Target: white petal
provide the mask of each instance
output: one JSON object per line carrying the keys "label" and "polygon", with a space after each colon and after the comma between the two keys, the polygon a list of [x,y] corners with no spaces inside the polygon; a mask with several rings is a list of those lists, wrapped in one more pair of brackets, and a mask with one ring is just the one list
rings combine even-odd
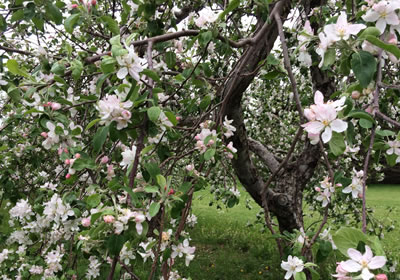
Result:
{"label": "white petal", "polygon": [[372,258],[368,265],[368,268],[373,269],[371,270],[380,268],[384,266],[386,262],[386,258],[383,256],[376,256]]}
{"label": "white petal", "polygon": [[117,77],[120,79],[124,79],[127,76],[128,72],[128,71],[127,67],[125,67],[121,68],[117,73]]}
{"label": "white petal", "polygon": [[302,125],[305,129],[308,132],[314,134],[319,134],[324,127],[325,127],[323,123],[316,121],[311,121],[313,122],[309,122],[303,125]]}
{"label": "white petal", "polygon": [[373,255],[372,251],[369,246],[365,246],[365,252],[363,256],[363,258],[369,262],[372,259]]}
{"label": "white petal", "polygon": [[349,257],[353,260],[357,262],[360,262],[362,258],[362,255],[358,250],[351,248],[349,249],[348,249],[347,253]]}
{"label": "white petal", "polygon": [[363,19],[368,22],[374,22],[378,20],[380,16],[379,13],[376,12],[372,10],[370,10],[363,16],[362,17]]}
{"label": "white petal", "polygon": [[375,275],[369,272],[368,268],[364,268],[362,271],[361,276],[363,280],[368,280],[373,279]]}
{"label": "white petal", "polygon": [[319,91],[318,90],[315,92],[314,99],[315,104],[319,105],[322,104],[323,104],[324,99],[323,94]]}
{"label": "white petal", "polygon": [[[350,260],[343,262],[341,265],[343,269],[349,272],[357,272],[361,270],[362,266],[357,262],[353,260]],[[361,254],[360,255],[361,257]]]}
{"label": "white petal", "polygon": [[337,119],[333,121],[330,124],[330,125],[333,131],[338,132],[342,132],[346,130],[348,125],[347,126],[347,122],[344,121],[339,119]]}
{"label": "white petal", "polygon": [[325,143],[329,142],[332,136],[332,131],[330,127],[328,127],[330,126],[326,127],[324,132],[323,132],[321,137],[322,137],[323,142]]}
{"label": "white petal", "polygon": [[381,34],[383,34],[385,30],[386,26],[387,25],[385,20],[381,18],[377,21],[376,26],[381,32]]}

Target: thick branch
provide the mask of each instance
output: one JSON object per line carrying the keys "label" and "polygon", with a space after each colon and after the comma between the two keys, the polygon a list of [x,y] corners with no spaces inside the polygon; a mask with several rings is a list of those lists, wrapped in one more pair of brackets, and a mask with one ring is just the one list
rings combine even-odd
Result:
{"label": "thick branch", "polygon": [[261,143],[256,140],[249,138],[248,141],[250,150],[256,154],[267,166],[271,171],[271,172],[275,172],[278,168],[279,167],[279,163],[271,152]]}

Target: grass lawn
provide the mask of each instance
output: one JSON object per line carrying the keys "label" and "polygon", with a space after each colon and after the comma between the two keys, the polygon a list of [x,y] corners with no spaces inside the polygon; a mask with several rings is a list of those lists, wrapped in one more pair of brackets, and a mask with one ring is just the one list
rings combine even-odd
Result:
{"label": "grass lawn", "polygon": [[[274,240],[270,238],[269,233],[260,233],[260,227],[246,227],[248,221],[254,221],[259,208],[255,202],[251,201],[250,205],[254,208],[250,210],[246,208],[246,199],[251,199],[247,193],[241,190],[240,204],[230,209],[218,209],[214,206],[208,207],[212,196],[206,191],[197,192],[193,205],[193,213],[198,216],[198,223],[191,232],[192,244],[196,246],[196,256],[189,268],[185,268],[183,264],[178,264],[178,269],[182,275],[194,279],[217,279],[283,279],[283,274],[280,268],[280,263]],[[400,217],[400,186],[390,185],[372,185],[368,187],[367,198],[367,205],[375,208],[375,216],[386,224],[393,224],[396,229],[386,234],[382,242],[389,256],[395,256],[395,260],[400,261],[399,225]],[[388,208],[392,208],[390,214]]]}

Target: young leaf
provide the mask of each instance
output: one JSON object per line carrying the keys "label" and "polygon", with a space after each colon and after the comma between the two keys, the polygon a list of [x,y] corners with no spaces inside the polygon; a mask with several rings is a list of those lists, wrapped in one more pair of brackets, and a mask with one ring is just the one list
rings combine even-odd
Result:
{"label": "young leaf", "polygon": [[384,50],[389,52],[396,56],[397,59],[400,59],[400,50],[396,45],[392,44],[388,44],[373,36],[369,35],[367,36],[366,37],[367,41],[380,48],[384,49]]}
{"label": "young leaf", "polygon": [[93,149],[96,154],[100,151],[103,145],[106,140],[109,130],[109,126],[107,126],[99,128],[94,136],[93,141]]}
{"label": "young leaf", "polygon": [[173,52],[168,52],[166,53],[165,54],[165,61],[168,67],[168,68],[173,69],[176,63],[176,54]]}
{"label": "young leaf", "polygon": [[343,135],[339,133],[333,132],[332,133],[332,137],[330,141],[329,142],[329,147],[331,152],[336,156],[343,154],[346,148]]}
{"label": "young leaf", "polygon": [[120,31],[118,24],[111,16],[105,15],[100,18],[102,22],[103,22],[107,29],[111,31],[113,35],[117,35],[121,32]]}
{"label": "young leaf", "polygon": [[158,119],[161,112],[161,109],[159,107],[155,106],[154,106],[150,108],[149,108],[147,112],[149,118],[152,122],[156,122]]}
{"label": "young leaf", "polygon": [[354,110],[348,113],[347,117],[351,117],[355,118],[364,119],[369,121],[373,123],[375,123],[375,121],[373,117],[368,113],[364,111],[360,110]]}
{"label": "young leaf", "polygon": [[154,80],[154,81],[158,81],[159,83],[160,79],[156,72],[153,71],[148,69],[144,69],[141,73],[142,73],[148,77]]}
{"label": "young leaf", "polygon": [[160,203],[156,202],[158,203],[153,202],[150,206],[149,209],[149,213],[151,217],[152,217],[156,216],[160,209]]}
{"label": "young leaf", "polygon": [[64,23],[65,29],[68,33],[72,33],[76,24],[78,21],[80,17],[80,15],[78,12],[77,14],[73,14],[66,19]]}
{"label": "young leaf", "polygon": [[361,86],[365,88],[370,84],[373,78],[376,71],[377,62],[373,55],[368,52],[364,51],[361,51],[357,53],[353,53],[351,61],[351,66],[354,73],[356,77],[359,81]]}
{"label": "young leaf", "polygon": [[62,23],[63,17],[61,12],[57,6],[52,3],[52,1],[46,1],[47,3],[45,8],[46,12],[46,15],[54,22],[58,25]]}

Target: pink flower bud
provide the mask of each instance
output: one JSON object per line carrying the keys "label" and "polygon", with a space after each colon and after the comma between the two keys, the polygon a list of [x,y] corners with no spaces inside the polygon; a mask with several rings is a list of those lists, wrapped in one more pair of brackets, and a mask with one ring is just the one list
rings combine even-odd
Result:
{"label": "pink flower bud", "polygon": [[175,193],[176,192],[172,189],[170,189],[168,193],[168,195],[171,195]]}
{"label": "pink flower bud", "polygon": [[[61,149],[60,147],[58,150],[58,155],[61,155],[63,151],[62,147]],[[43,135],[42,134],[42,136],[43,136]]]}
{"label": "pink flower bud", "polygon": [[70,159],[66,159],[65,162],[66,165],[70,165],[71,162]]}
{"label": "pink flower bud", "polygon": [[179,121],[182,119],[180,116],[176,116],[176,120]]}
{"label": "pink flower bud", "polygon": [[396,35],[393,33],[391,33],[389,37],[388,43],[390,44],[397,45],[398,42],[397,39]]}
{"label": "pink flower bud", "polygon": [[113,223],[115,221],[115,217],[111,215],[107,215],[103,217],[104,222],[108,224]]}
{"label": "pink flower bud", "polygon": [[96,0],[91,0],[91,5],[94,6],[98,3],[97,2]]}
{"label": "pink flower bud", "polygon": [[315,189],[318,193],[319,192],[322,190],[318,187],[315,187]]}
{"label": "pink flower bud", "polygon": [[214,140],[210,139],[212,140],[209,140],[208,145],[209,146],[211,146],[215,143]]}
{"label": "pink flower bud", "polygon": [[361,95],[359,91],[353,91],[351,95],[352,98],[354,99],[358,99],[360,96]]}
{"label": "pink flower bud", "polygon": [[54,110],[59,110],[61,108],[61,104],[59,103],[53,102],[55,103],[53,103],[50,105],[53,111]]}
{"label": "pink flower bud", "polygon": [[48,136],[48,133],[46,132],[42,132],[40,135],[45,138],[49,137]]}
{"label": "pink flower bud", "polygon": [[68,153],[68,149],[66,148],[65,147],[63,151],[65,152],[63,153]]}
{"label": "pink flower bud", "polygon": [[339,262],[341,263],[337,263],[338,265],[336,269],[336,272],[339,274],[345,275],[349,272],[343,268],[342,265],[343,262]]}
{"label": "pink flower bud", "polygon": [[52,102],[48,102],[42,105],[45,107],[48,107],[52,105]]}
{"label": "pink flower bud", "polygon": [[196,135],[195,138],[195,140],[200,140],[200,136],[198,135]]}
{"label": "pink flower bud", "polygon": [[91,223],[91,219],[89,218],[83,218],[82,221],[82,225],[85,227],[89,227]]}
{"label": "pink flower bud", "polygon": [[72,175],[68,173],[65,177],[67,179],[69,179],[71,176]]}
{"label": "pink flower bud", "polygon": [[101,162],[102,164],[106,164],[109,160],[108,156],[105,156],[101,158]]}
{"label": "pink flower bud", "polygon": [[194,170],[194,165],[192,164],[190,164],[186,166],[186,170],[189,171],[189,172]]}
{"label": "pink flower bud", "polygon": [[75,159],[78,159],[82,156],[78,153],[75,154]]}
{"label": "pink flower bud", "polygon": [[72,9],[74,9],[78,7],[78,4],[73,4],[69,7]]}
{"label": "pink flower bud", "polygon": [[375,276],[375,279],[378,280],[388,280],[387,276],[384,274],[379,274]]}

